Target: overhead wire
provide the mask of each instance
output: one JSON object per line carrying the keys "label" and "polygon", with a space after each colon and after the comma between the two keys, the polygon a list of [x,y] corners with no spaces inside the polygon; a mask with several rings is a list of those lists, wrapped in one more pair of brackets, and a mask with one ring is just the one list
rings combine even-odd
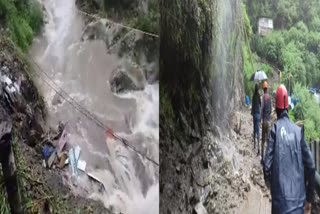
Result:
{"label": "overhead wire", "polygon": [[105,17],[101,17],[97,15],[88,13],[83,11],[79,9],[76,9],[77,12],[84,15],[94,18],[98,19],[102,19],[102,18],[106,20],[106,21],[115,25],[117,25],[124,28],[138,32],[139,32],[152,37],[159,38],[159,35],[145,31],[129,26],[116,22],[110,19]]}
{"label": "overhead wire", "polygon": [[[44,83],[57,93],[60,97],[66,101],[78,111],[86,117],[95,123],[96,125],[104,130],[113,130],[109,127],[105,126],[103,122],[99,120],[96,116],[81,105],[64,90],[56,84],[48,74],[44,71],[42,69],[38,63],[32,58],[30,56],[30,61],[39,69],[35,69],[35,73],[40,79],[44,81]],[[109,132],[114,138],[120,141],[126,146],[146,159],[159,167],[159,163],[149,157],[145,154],[140,151],[130,144],[128,140],[116,134],[112,131],[111,133]],[[37,71],[39,71],[46,76],[47,79],[43,78]],[[48,79],[53,83],[49,83]]]}

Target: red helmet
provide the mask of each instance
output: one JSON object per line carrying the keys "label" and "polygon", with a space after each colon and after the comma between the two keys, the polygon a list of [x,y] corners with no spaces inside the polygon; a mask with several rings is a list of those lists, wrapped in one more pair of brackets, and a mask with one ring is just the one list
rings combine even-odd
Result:
{"label": "red helmet", "polygon": [[276,108],[281,109],[288,109],[288,94],[286,88],[283,84],[282,84],[278,86],[276,93]]}

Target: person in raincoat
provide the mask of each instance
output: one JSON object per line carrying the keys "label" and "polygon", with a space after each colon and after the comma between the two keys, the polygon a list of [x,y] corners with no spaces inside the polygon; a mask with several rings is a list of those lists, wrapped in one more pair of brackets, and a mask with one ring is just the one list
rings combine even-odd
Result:
{"label": "person in raincoat", "polygon": [[264,153],[265,143],[266,142],[269,135],[271,124],[271,99],[268,93],[268,85],[266,81],[265,80],[263,84],[264,94],[262,98],[261,117],[260,122],[262,119],[262,133],[261,152],[261,164],[263,164]]}
{"label": "person in raincoat", "polygon": [[315,165],[311,155],[311,153],[305,141],[303,129],[291,122],[288,116],[288,94],[284,85],[280,85],[277,90],[276,95],[276,104],[277,120],[273,125],[270,134],[264,161],[264,176],[267,186],[271,186],[272,206],[272,214],[284,214],[286,213],[295,214],[311,213],[311,203],[314,197],[315,179]]}
{"label": "person in raincoat", "polygon": [[255,91],[252,100],[252,105],[251,114],[253,118],[254,132],[254,148],[255,150],[256,142],[256,138],[257,136],[258,146],[258,151],[257,155],[259,155],[260,151],[259,147],[260,133],[260,129],[259,125],[260,121],[260,113],[261,101],[260,96],[258,90],[258,86],[256,83],[255,87]]}

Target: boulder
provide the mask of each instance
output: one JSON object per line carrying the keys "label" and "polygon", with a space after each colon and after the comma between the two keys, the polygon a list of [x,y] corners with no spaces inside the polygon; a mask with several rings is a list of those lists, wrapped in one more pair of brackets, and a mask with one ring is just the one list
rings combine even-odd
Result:
{"label": "boulder", "polygon": [[112,72],[110,80],[111,91],[115,93],[121,93],[129,91],[143,90],[146,84],[146,80],[143,74],[143,71],[137,66],[128,66],[125,70],[124,66],[120,66]]}

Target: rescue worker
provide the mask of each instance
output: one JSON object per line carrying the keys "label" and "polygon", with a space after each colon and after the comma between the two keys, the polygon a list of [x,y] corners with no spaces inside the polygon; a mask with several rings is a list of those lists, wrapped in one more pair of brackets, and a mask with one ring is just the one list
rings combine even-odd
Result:
{"label": "rescue worker", "polygon": [[269,135],[271,124],[271,99],[268,93],[268,85],[266,81],[265,80],[263,84],[264,94],[262,98],[261,116],[260,123],[262,119],[262,133],[261,152],[261,164],[263,164],[264,152],[265,143]]}
{"label": "rescue worker", "polygon": [[22,214],[23,212],[21,201],[21,197],[19,191],[17,177],[17,173],[16,166],[14,160],[14,156],[11,143],[12,133],[12,122],[9,116],[0,104],[0,162],[1,162],[4,179],[11,211],[12,214]]}
{"label": "rescue worker", "polygon": [[255,150],[256,142],[256,138],[257,136],[258,146],[258,151],[257,155],[259,155],[260,151],[259,147],[260,133],[259,127],[260,117],[260,113],[261,101],[260,96],[258,90],[258,86],[256,83],[255,87],[255,91],[252,100],[252,105],[251,114],[253,118],[254,130],[254,148]]}
{"label": "rescue worker", "polygon": [[269,138],[266,152],[264,160],[264,176],[267,186],[271,185],[272,205],[272,214],[283,214],[285,213],[296,214],[310,213],[311,209],[311,203],[313,199],[315,180],[315,166],[309,149],[304,138],[304,133],[302,129],[289,120],[288,113],[288,94],[284,85],[280,85],[276,92],[276,104],[277,120],[273,125]]}

